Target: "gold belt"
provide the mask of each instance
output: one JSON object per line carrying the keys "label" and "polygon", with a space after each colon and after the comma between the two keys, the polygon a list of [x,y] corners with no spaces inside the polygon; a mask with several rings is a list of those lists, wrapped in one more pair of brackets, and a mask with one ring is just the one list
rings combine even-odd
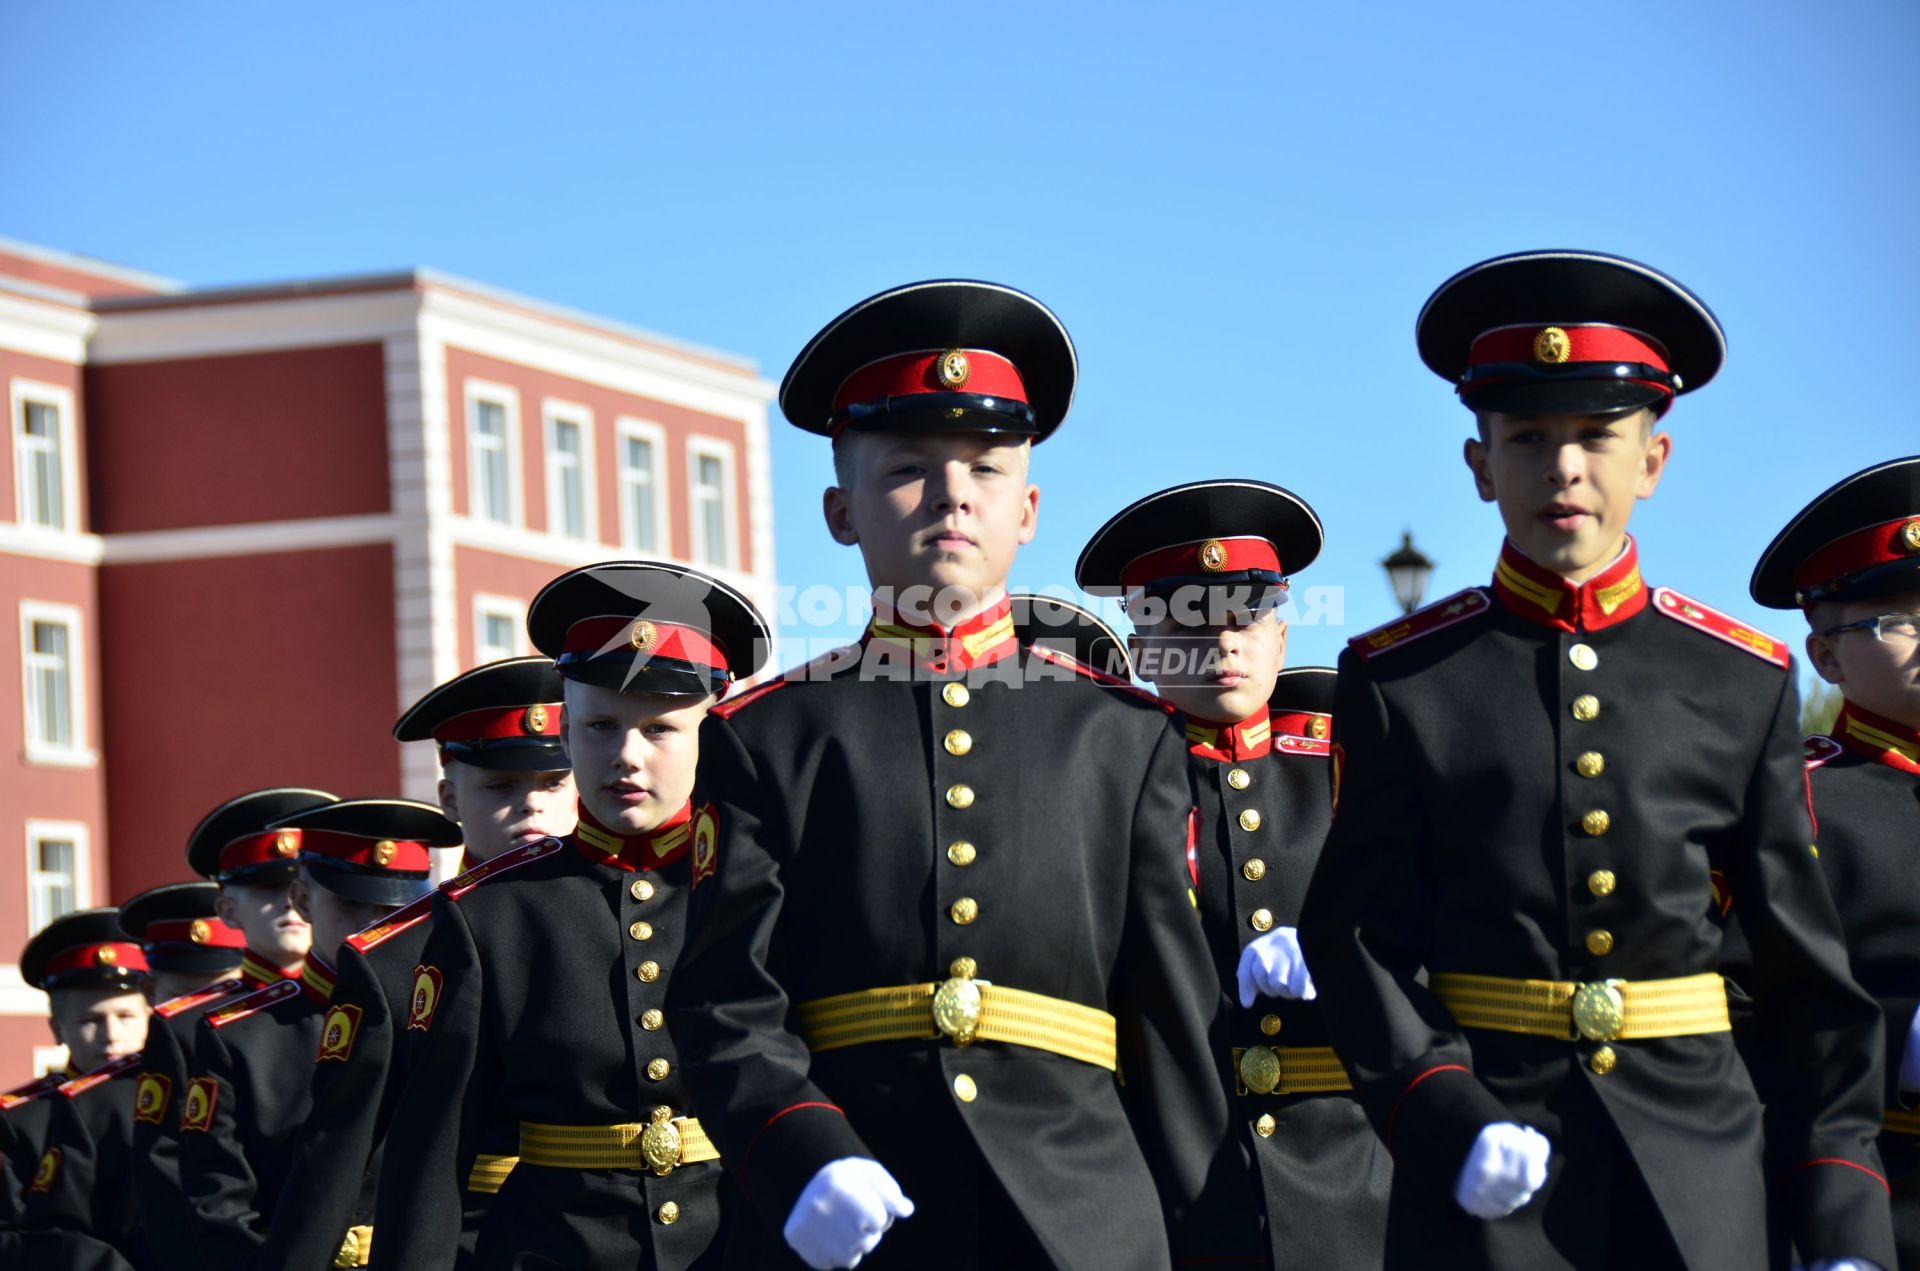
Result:
{"label": "gold belt", "polygon": [[520,1122],[520,1160],[523,1164],[562,1169],[618,1169],[647,1170],[664,1177],[678,1166],[719,1159],[719,1153],[695,1117],[673,1118],[670,1107],[655,1107],[650,1122],[604,1126],[576,1126]]}
{"label": "gold belt", "polygon": [[1915,1136],[1920,1136],[1920,1111],[1889,1107],[1885,1110],[1882,1129],[1886,1132]]}
{"label": "gold belt", "polygon": [[349,1228],[331,1265],[336,1268],[359,1268],[368,1266],[370,1262],[373,1227],[364,1225]]}
{"label": "gold belt", "polygon": [[467,1190],[472,1192],[491,1195],[499,1192],[520,1158],[516,1156],[480,1154],[476,1157],[469,1175]]}
{"label": "gold belt", "polygon": [[1232,1050],[1237,1094],[1278,1095],[1348,1091],[1352,1089],[1350,1078],[1331,1047],[1299,1047],[1258,1046]]}
{"label": "gold belt", "polygon": [[931,1039],[946,1036],[962,1047],[978,1039],[1018,1045],[1053,1053],[1117,1072],[1116,1021],[1110,1013],[1082,1005],[963,976],[938,985],[931,983],[871,989],[800,1002],[795,1011],[811,1051],[817,1052],[886,1041]]}
{"label": "gold belt", "polygon": [[1724,982],[1714,973],[1650,981],[1607,980],[1584,983],[1521,979],[1454,973],[1433,973],[1429,985],[1448,1006],[1456,1022],[1464,1027],[1575,1040],[1610,1041],[1694,1035],[1731,1031]]}

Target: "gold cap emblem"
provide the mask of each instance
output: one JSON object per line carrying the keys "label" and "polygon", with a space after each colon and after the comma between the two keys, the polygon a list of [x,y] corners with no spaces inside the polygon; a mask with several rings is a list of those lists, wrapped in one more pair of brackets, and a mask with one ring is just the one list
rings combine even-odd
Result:
{"label": "gold cap emblem", "polygon": [[1224,543],[1216,539],[1209,539],[1202,543],[1198,550],[1198,561],[1205,572],[1214,573],[1220,572],[1226,567],[1227,553]]}
{"label": "gold cap emblem", "polygon": [[274,847],[277,854],[283,857],[291,857],[296,854],[300,840],[298,831],[292,830],[281,831],[276,837]]}
{"label": "gold cap emblem", "polygon": [[1897,540],[1901,549],[1908,553],[1920,553],[1920,520],[1911,520],[1901,527]]}
{"label": "gold cap emblem", "polygon": [[1532,348],[1534,359],[1539,363],[1563,364],[1569,361],[1571,354],[1570,341],[1565,329],[1549,326],[1536,333]]}
{"label": "gold cap emblem", "polygon": [[1310,735],[1315,739],[1324,740],[1330,736],[1330,722],[1327,716],[1317,715],[1312,718],[1309,727]]}
{"label": "gold cap emblem", "polygon": [[189,938],[191,943],[198,944],[205,944],[209,942],[212,934],[210,924],[204,919],[194,919],[190,925],[189,930]]}
{"label": "gold cap emblem", "polygon": [[628,640],[631,647],[637,651],[644,652],[654,647],[658,639],[657,628],[650,621],[638,620],[633,625],[629,633]]}
{"label": "gold cap emblem", "polygon": [[376,863],[383,867],[390,865],[397,854],[397,845],[393,840],[385,839],[378,842],[375,846],[373,855]]}
{"label": "gold cap emblem", "polygon": [[965,386],[969,380],[971,371],[970,362],[965,352],[957,349],[951,349],[942,354],[936,365],[936,374],[941,387],[950,390],[957,390]]}
{"label": "gold cap emblem", "polygon": [[549,715],[546,707],[542,704],[535,704],[527,708],[523,721],[523,725],[526,732],[533,735],[543,734],[549,721]]}
{"label": "gold cap emblem", "polygon": [[98,964],[105,966],[112,966],[118,963],[118,955],[116,950],[109,946],[101,946],[95,950],[95,959]]}

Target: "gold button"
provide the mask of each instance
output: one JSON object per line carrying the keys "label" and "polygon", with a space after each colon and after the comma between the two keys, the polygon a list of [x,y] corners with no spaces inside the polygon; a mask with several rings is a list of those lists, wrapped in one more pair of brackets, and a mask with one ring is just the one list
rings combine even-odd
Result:
{"label": "gold button", "polygon": [[964,840],[959,840],[949,845],[946,853],[947,857],[952,864],[958,867],[966,867],[973,863],[977,856],[977,850],[971,842]]}
{"label": "gold button", "polygon": [[975,921],[979,915],[979,905],[972,897],[962,897],[954,902],[950,908],[950,915],[953,921],[960,925],[968,925]]}
{"label": "gold button", "polygon": [[1569,647],[1568,654],[1571,664],[1578,669],[1584,671],[1591,671],[1597,666],[1598,660],[1596,652],[1589,646],[1583,643],[1575,643]]}
{"label": "gold button", "polygon": [[945,796],[947,802],[952,808],[963,810],[972,806],[975,800],[975,792],[968,784],[960,783],[949,787]]}
{"label": "gold button", "polygon": [[957,756],[966,755],[971,750],[973,743],[971,736],[967,731],[960,729],[954,729],[946,733],[944,740],[944,746],[948,753]]}
{"label": "gold button", "polygon": [[1584,833],[1590,836],[1597,837],[1604,835],[1609,831],[1611,823],[1610,816],[1605,810],[1595,809],[1584,814],[1581,820],[1581,827]]}
{"label": "gold button", "polygon": [[1596,929],[1589,932],[1585,940],[1585,945],[1589,952],[1595,956],[1603,956],[1609,954],[1614,948],[1614,938],[1611,932],[1604,929]]}
{"label": "gold button", "polygon": [[977,973],[978,968],[975,960],[971,957],[961,956],[952,961],[949,968],[950,976],[954,978],[967,979],[973,978]]}
{"label": "gold button", "polygon": [[1269,1013],[1263,1016],[1259,1025],[1262,1033],[1267,1036],[1274,1036],[1280,1033],[1283,1027],[1283,1021],[1278,1015]]}
{"label": "gold button", "polygon": [[1596,897],[1608,897],[1616,890],[1616,877],[1613,871],[1602,869],[1593,871],[1587,879],[1588,890]]}
{"label": "gold button", "polygon": [[1263,1138],[1271,1137],[1277,1128],[1277,1124],[1273,1116],[1269,1114],[1263,1114],[1256,1120],[1254,1127],[1256,1134]]}
{"label": "gold button", "polygon": [[1247,861],[1243,866],[1242,872],[1245,878],[1250,881],[1259,881],[1265,876],[1266,868],[1264,861],[1258,858],[1254,858]]}
{"label": "gold button", "polygon": [[1605,760],[1601,753],[1594,751],[1582,753],[1576,760],[1576,771],[1583,777],[1591,779],[1597,777],[1605,771]]}
{"label": "gold button", "polygon": [[1227,777],[1228,784],[1235,790],[1245,790],[1251,783],[1251,778],[1247,771],[1238,767],[1234,767],[1228,772]]}
{"label": "gold button", "polygon": [[1575,698],[1571,705],[1571,712],[1576,720],[1583,722],[1589,722],[1596,718],[1600,710],[1600,701],[1595,695],[1584,694]]}
{"label": "gold button", "polygon": [[963,1102],[970,1103],[977,1098],[978,1090],[975,1080],[968,1074],[963,1073],[956,1076],[953,1081],[953,1089],[957,1098]]}
{"label": "gold button", "polygon": [[1238,823],[1245,831],[1256,831],[1263,821],[1260,812],[1256,809],[1249,808],[1244,810],[1239,814]]}
{"label": "gold button", "polygon": [[635,976],[643,982],[651,983],[658,979],[662,969],[659,963],[650,960],[640,963],[635,969]]}
{"label": "gold button", "polygon": [[671,1066],[665,1058],[655,1058],[647,1063],[646,1072],[650,1079],[657,1082],[664,1080],[670,1075]]}
{"label": "gold button", "polygon": [[1613,1071],[1617,1064],[1617,1053],[1610,1047],[1602,1046],[1589,1057],[1589,1065],[1592,1071],[1598,1075],[1605,1075]]}
{"label": "gold button", "polygon": [[629,935],[637,941],[643,941],[650,940],[654,934],[654,928],[650,923],[643,921],[636,921],[629,926]]}
{"label": "gold button", "polygon": [[663,1225],[673,1225],[680,1218],[680,1209],[676,1202],[669,1201],[662,1204],[656,1211],[656,1219]]}
{"label": "gold button", "polygon": [[664,1024],[664,1013],[658,1009],[649,1009],[642,1014],[639,1021],[643,1029],[650,1031],[658,1031]]}
{"label": "gold button", "polygon": [[1250,916],[1250,924],[1254,930],[1262,932],[1268,931],[1274,924],[1274,919],[1271,911],[1265,908],[1258,908]]}
{"label": "gold button", "polygon": [[964,684],[956,681],[947,683],[942,689],[943,700],[950,706],[957,708],[966,706],[970,700],[970,692]]}
{"label": "gold button", "polygon": [[631,883],[629,889],[631,896],[637,901],[646,901],[652,898],[655,893],[655,888],[653,883],[647,880],[641,879]]}

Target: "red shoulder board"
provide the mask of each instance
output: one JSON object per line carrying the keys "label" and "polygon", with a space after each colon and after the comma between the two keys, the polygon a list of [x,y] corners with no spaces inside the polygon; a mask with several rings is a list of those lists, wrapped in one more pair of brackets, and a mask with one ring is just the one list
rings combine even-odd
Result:
{"label": "red shoulder board", "polygon": [[1729,615],[1704,605],[1668,588],[1660,587],[1653,591],[1654,605],[1662,614],[1784,669],[1790,665],[1790,651],[1785,642],[1750,628]]}
{"label": "red shoulder board", "polygon": [[1327,757],[1331,754],[1332,743],[1328,739],[1300,737],[1289,734],[1278,734],[1273,737],[1273,748],[1276,753]]}
{"label": "red shoulder board", "polygon": [[565,843],[559,838],[549,836],[497,856],[442,884],[441,888],[451,900],[458,900],[479,885],[497,879],[514,870],[531,862],[545,858],[561,850]]}
{"label": "red shoulder board", "polygon": [[142,1062],[141,1054],[136,1053],[112,1060],[88,1073],[65,1083],[59,1089],[64,1097],[71,1099],[103,1084],[125,1073],[138,1070]]}
{"label": "red shoulder board", "polygon": [[1402,647],[1420,638],[1484,615],[1492,609],[1488,589],[1475,587],[1466,589],[1397,620],[1350,639],[1349,646],[1362,660],[1370,660],[1393,649]]}
{"label": "red shoulder board", "polygon": [[164,1019],[169,1019],[194,1009],[208,1005],[243,988],[245,982],[237,978],[222,981],[199,991],[171,999],[155,1007],[154,1014]]}
{"label": "red shoulder board", "polygon": [[53,1094],[68,1078],[62,1073],[49,1073],[34,1081],[0,1095],[0,1112],[4,1112]]}
{"label": "red shoulder board", "polygon": [[1842,745],[1829,736],[1815,734],[1803,738],[1803,750],[1805,766],[1808,771],[1819,768],[1845,752]]}
{"label": "red shoulder board", "polygon": [[211,1028],[219,1029],[284,1000],[297,996],[303,991],[299,980],[282,980],[250,993],[225,1006],[209,1012],[205,1018]]}
{"label": "red shoulder board", "polygon": [[728,720],[739,710],[768,696],[775,691],[794,683],[823,678],[814,674],[817,669],[839,670],[835,663],[849,653],[861,649],[857,643],[835,648],[799,666],[715,705],[709,713]]}
{"label": "red shoulder board", "polygon": [[1035,644],[1026,647],[1032,656],[1071,670],[1102,686],[1122,690],[1160,709],[1170,715],[1178,714],[1178,708],[1158,695],[1134,685],[1129,681],[1091,666],[1065,653],[1048,646]]}
{"label": "red shoulder board", "polygon": [[346,944],[363,953],[424,920],[430,914],[432,894],[430,893],[393,911],[369,926],[347,937]]}

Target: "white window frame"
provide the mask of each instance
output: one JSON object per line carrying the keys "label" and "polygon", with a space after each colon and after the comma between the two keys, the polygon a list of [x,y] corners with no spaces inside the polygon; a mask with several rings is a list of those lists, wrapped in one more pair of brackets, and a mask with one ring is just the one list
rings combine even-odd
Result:
{"label": "white window frame", "polygon": [[[72,534],[79,532],[79,495],[77,437],[73,392],[67,388],[35,381],[15,378],[10,381],[10,428],[15,477],[15,521],[23,530],[43,534]],[[57,415],[62,513],[60,525],[49,527],[29,518],[29,473],[26,458],[25,411],[29,403],[53,407]]]}
{"label": "white window frame", "polygon": [[487,501],[481,486],[477,439],[477,407],[482,401],[502,407],[505,416],[506,434],[505,438],[509,517],[507,524],[518,528],[525,525],[525,503],[521,468],[522,446],[519,393],[514,387],[469,377],[464,383],[467,474],[470,518],[480,523],[494,525],[503,524],[482,510]]}
{"label": "white window frame", "polygon": [[[739,569],[739,539],[737,498],[736,494],[738,471],[735,450],[730,442],[699,434],[688,438],[687,479],[685,502],[690,536],[688,558],[695,566],[703,568],[716,567],[735,571]],[[725,543],[721,562],[716,563],[701,556],[702,534],[697,496],[700,489],[698,477],[699,460],[704,457],[720,459],[723,469],[722,496]]]}
{"label": "white window frame", "polygon": [[[70,605],[27,599],[19,602],[19,639],[25,756],[29,762],[62,766],[92,766],[97,760],[89,745],[89,706],[86,631],[81,609]],[[72,741],[66,746],[48,746],[36,734],[33,706],[32,629],[35,622],[53,622],[66,626],[69,633],[68,667]]]}
{"label": "white window frame", "polygon": [[[671,555],[671,517],[667,476],[667,436],[662,425],[632,417],[617,417],[615,446],[616,487],[619,504],[620,544],[630,552],[648,552],[655,556],[665,558]],[[653,529],[654,544],[649,548],[643,547],[633,535],[627,500],[626,444],[631,439],[645,440],[653,449],[653,462],[650,476],[654,500]]]}
{"label": "white window frame", "polygon": [[[526,631],[526,605],[513,597],[487,593],[475,593],[473,600],[473,640],[474,662],[478,665],[504,657],[525,656],[531,651]],[[489,617],[502,617],[509,621],[513,636],[512,648],[507,653],[493,653],[483,649],[486,622]]]}
{"label": "white window frame", "polygon": [[24,822],[25,830],[22,861],[25,880],[26,919],[29,937],[44,927],[47,921],[34,912],[37,897],[35,864],[38,844],[47,839],[65,839],[74,843],[74,897],[76,910],[93,907],[91,843],[90,827],[83,822],[28,818]]}
{"label": "white window frame", "polygon": [[[547,503],[547,526],[549,534],[572,541],[599,542],[593,412],[585,405],[546,397],[542,402],[543,436],[543,463]],[[580,435],[579,463],[582,500],[582,534],[574,535],[566,531],[559,515],[559,469],[555,462],[555,422],[571,423],[578,427]]]}

